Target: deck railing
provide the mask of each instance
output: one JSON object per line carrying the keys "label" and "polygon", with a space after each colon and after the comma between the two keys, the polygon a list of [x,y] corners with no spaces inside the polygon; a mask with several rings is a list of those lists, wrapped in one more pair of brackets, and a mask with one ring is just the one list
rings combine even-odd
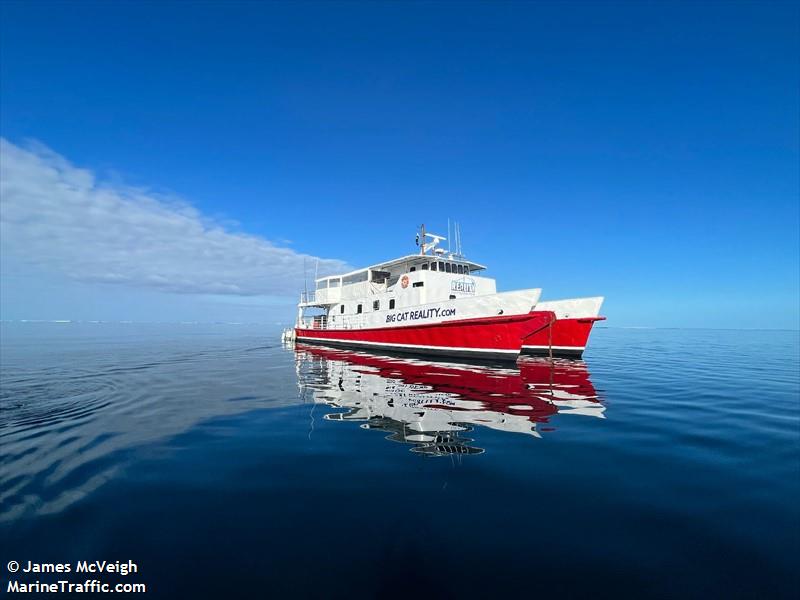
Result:
{"label": "deck railing", "polygon": [[309,317],[303,317],[298,324],[301,328],[321,330],[336,330],[359,329],[363,328],[365,324],[364,314],[349,315],[337,316],[337,320],[331,324],[328,319],[321,315]]}

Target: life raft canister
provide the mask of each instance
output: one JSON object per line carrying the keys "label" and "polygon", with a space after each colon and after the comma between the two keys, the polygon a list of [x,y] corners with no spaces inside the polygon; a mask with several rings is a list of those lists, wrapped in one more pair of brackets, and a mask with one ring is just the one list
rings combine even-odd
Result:
{"label": "life raft canister", "polygon": [[403,275],[401,279],[401,287],[404,289],[408,287],[409,282],[409,278],[407,275]]}

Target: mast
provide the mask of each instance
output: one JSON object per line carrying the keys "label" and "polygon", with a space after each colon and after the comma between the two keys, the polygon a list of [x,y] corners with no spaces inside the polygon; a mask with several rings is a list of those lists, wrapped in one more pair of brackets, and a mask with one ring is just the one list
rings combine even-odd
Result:
{"label": "mast", "polygon": [[423,223],[421,226],[420,254],[420,255],[424,255],[425,253],[425,226]]}
{"label": "mast", "polygon": [[303,269],[304,285],[304,289],[306,297],[305,299],[307,302],[308,298],[307,272],[306,263],[306,257],[304,257],[303,260]]}

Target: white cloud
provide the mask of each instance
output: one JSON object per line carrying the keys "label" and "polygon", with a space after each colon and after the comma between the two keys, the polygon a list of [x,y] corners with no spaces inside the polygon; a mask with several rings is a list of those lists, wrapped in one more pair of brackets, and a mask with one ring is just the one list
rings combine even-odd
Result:
{"label": "white cloud", "polygon": [[[40,145],[33,145],[25,150],[0,137],[0,247],[4,272],[14,272],[34,265],[78,281],[121,284],[170,292],[239,295],[294,295],[303,285],[304,260],[310,273],[316,268],[317,258],[278,246],[263,238],[227,230],[223,224],[205,217],[189,204],[144,190],[99,181],[91,171],[74,167],[63,157]],[[340,260],[319,259],[319,275],[347,270],[348,266]]]}

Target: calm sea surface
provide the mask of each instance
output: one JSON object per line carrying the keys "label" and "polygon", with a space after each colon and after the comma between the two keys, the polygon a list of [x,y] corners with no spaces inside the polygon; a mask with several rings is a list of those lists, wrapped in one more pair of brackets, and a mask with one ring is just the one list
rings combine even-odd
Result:
{"label": "calm sea surface", "polygon": [[[800,582],[800,340],[798,332],[596,329],[584,361],[525,360],[516,367],[435,362],[307,347],[283,348],[274,328],[245,325],[181,325],[4,323],[0,328],[0,584],[61,580],[146,583],[148,597],[488,597],[513,593],[532,597],[559,593],[565,597],[798,597]],[[83,560],[135,561],[139,572],[132,575],[7,573],[9,560],[74,564]]]}

